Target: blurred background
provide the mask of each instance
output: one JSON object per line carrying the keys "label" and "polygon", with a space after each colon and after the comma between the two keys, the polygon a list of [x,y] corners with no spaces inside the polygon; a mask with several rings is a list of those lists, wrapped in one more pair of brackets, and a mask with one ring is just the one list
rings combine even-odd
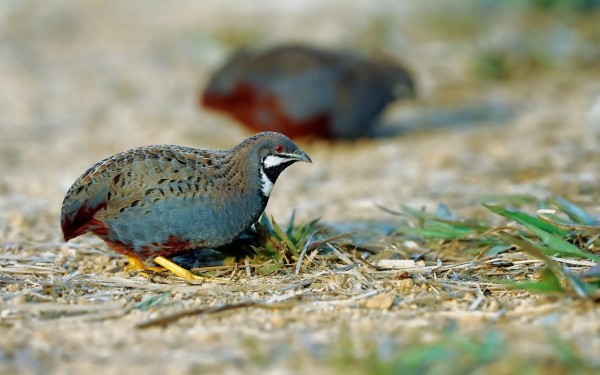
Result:
{"label": "blurred background", "polygon": [[396,101],[387,106],[379,122],[392,131],[386,136],[339,141],[312,139],[298,141],[314,159],[314,165],[295,166],[284,174],[275,189],[267,211],[287,218],[295,207],[303,217],[334,221],[373,218],[384,215],[374,204],[393,206],[401,204],[428,205],[443,201],[458,207],[475,208],[479,195],[494,193],[560,194],[597,207],[597,167],[594,161],[594,129],[600,129],[600,109],[591,110],[600,93],[600,1],[590,0],[477,0],[369,1],[350,3],[343,1],[226,1],[220,0],[130,1],[56,0],[50,1],[0,0],[0,209],[5,221],[4,238],[37,236],[42,239],[59,239],[58,214],[63,195],[74,180],[92,164],[116,152],[144,144],[169,143],[205,148],[229,148],[252,134],[232,118],[198,105],[198,98],[213,73],[241,48],[268,48],[292,42],[402,64],[414,79],[416,98]]}

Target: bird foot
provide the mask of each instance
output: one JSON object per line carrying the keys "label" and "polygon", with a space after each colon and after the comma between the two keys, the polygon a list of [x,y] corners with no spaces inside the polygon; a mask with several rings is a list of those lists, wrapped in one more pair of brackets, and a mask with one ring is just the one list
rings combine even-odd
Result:
{"label": "bird foot", "polygon": [[148,275],[143,271],[150,271],[158,273],[169,271],[173,272],[174,274],[187,280],[193,280],[186,272],[187,272],[193,276],[195,276],[188,271],[182,268],[162,257],[163,261],[172,263],[175,267],[179,267],[181,270],[173,271],[172,266],[168,267],[164,267],[150,266],[146,265],[145,263],[138,259],[133,257],[127,256],[129,263],[125,266],[124,271],[129,272],[133,271],[138,272],[146,276]]}
{"label": "bird foot", "polygon": [[165,258],[161,256],[154,258],[153,261],[163,267],[149,266],[147,265],[139,259],[133,257],[127,256],[129,263],[124,269],[124,271],[137,271],[142,273],[147,270],[160,273],[161,272],[169,271],[175,275],[189,282],[207,281],[223,282],[213,278],[196,275],[190,271]]}
{"label": "bird foot", "polygon": [[154,262],[160,265],[165,269],[170,271],[177,276],[184,279],[188,281],[207,281],[212,279],[210,278],[201,276],[193,274],[192,272],[163,257],[160,256],[153,259]]}
{"label": "bird foot", "polygon": [[163,272],[167,270],[167,269],[162,267],[148,266],[139,259],[133,257],[127,256],[127,259],[129,263],[124,267],[123,271],[127,272],[134,271],[139,271],[148,270],[156,272]]}

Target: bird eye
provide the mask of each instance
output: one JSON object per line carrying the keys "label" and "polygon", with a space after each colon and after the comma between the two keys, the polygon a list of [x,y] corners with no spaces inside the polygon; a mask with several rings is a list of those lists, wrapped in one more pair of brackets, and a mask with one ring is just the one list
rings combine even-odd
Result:
{"label": "bird eye", "polygon": [[279,154],[280,152],[281,154],[284,150],[284,146],[282,144],[278,144],[274,146],[274,151]]}

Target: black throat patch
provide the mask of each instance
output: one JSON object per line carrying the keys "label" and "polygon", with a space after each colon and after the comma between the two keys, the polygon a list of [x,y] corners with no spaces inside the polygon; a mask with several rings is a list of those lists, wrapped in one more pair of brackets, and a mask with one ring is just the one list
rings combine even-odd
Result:
{"label": "black throat patch", "polygon": [[284,170],[289,166],[295,162],[295,160],[290,160],[271,167],[265,168],[264,163],[262,167],[265,174],[270,181],[274,184],[281,173]]}
{"label": "black throat patch", "polygon": [[261,163],[261,166],[259,170],[260,177],[262,182],[261,185],[261,189],[259,190],[259,194],[263,205],[267,204],[271,191],[278,177],[283,170],[296,161],[291,160],[282,163],[275,166],[269,167],[265,167],[264,163]]}

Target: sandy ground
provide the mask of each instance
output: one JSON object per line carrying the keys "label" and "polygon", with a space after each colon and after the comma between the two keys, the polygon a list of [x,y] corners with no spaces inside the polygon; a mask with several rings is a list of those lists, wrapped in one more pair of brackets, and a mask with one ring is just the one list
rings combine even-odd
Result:
{"label": "sandy ground", "polygon": [[[592,358],[600,352],[600,321],[597,306],[575,300],[558,300],[490,287],[494,295],[473,308],[472,302],[481,292],[481,284],[466,285],[455,297],[442,297],[420,276],[410,283],[398,271],[369,275],[357,268],[346,270],[321,269],[295,275],[263,277],[238,274],[226,284],[186,285],[172,278],[152,278],[120,272],[125,262],[95,237],[88,236],[63,244],[59,228],[60,205],[67,188],[87,167],[107,156],[138,145],[166,143],[206,148],[227,148],[249,135],[227,119],[195,108],[195,96],[211,70],[227,55],[229,44],[258,39],[263,45],[291,39],[348,47],[373,19],[391,14],[410,27],[404,8],[381,1],[349,8],[334,2],[291,2],[149,1],[65,1],[0,1],[0,373],[122,374],[137,371],[152,374],[203,373],[276,373],[335,372],[347,369],[331,359],[348,350],[358,358],[373,348],[383,351],[433,339],[452,322],[463,335],[495,329],[514,337],[514,350],[541,356],[552,354],[545,331],[550,326]],[[433,209],[440,201],[467,218],[483,215],[480,198],[488,194],[533,194],[539,197],[561,195],[585,207],[590,213],[599,214],[598,157],[586,115],[600,92],[599,72],[553,72],[503,84],[472,83],[460,50],[394,33],[382,44],[413,68],[420,85],[420,100],[391,107],[385,120],[394,128],[406,129],[396,137],[340,143],[300,142],[314,160],[314,165],[296,165],[287,170],[275,187],[267,211],[283,223],[295,208],[300,219],[336,223],[375,221],[393,225],[398,219],[376,208],[376,203],[394,208],[404,205]],[[182,319],[163,328],[135,329],[136,324],[177,310],[249,300],[302,301],[274,309],[255,307]],[[147,298],[160,298],[155,306]],[[378,294],[382,299],[366,303]]]}

